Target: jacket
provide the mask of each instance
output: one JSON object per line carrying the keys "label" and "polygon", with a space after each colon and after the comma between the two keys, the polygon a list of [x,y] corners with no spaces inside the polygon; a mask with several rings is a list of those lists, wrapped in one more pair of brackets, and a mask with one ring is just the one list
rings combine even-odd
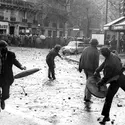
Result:
{"label": "jacket", "polygon": [[57,52],[59,51],[56,51],[53,47],[53,50],[52,48],[46,57],[46,62],[52,64],[50,65],[55,65],[54,62],[55,57],[57,56],[61,57],[61,55]]}
{"label": "jacket", "polygon": [[2,84],[7,84],[11,85],[14,81],[14,79],[12,67],[14,65],[19,68],[21,69],[21,65],[17,59],[16,58],[15,53],[11,52],[12,51],[7,51],[6,57],[3,62],[2,67],[2,74],[0,76],[0,81],[2,81]]}
{"label": "jacket", "polygon": [[96,70],[96,72],[98,72],[99,73],[102,69],[103,71],[103,73],[104,77],[102,78],[103,82],[105,82],[106,83],[109,79],[113,77],[121,74],[122,69],[122,65],[121,61],[117,55],[113,53],[110,53],[109,57],[107,57],[104,61]]}
{"label": "jacket", "polygon": [[93,72],[94,72],[99,65],[99,53],[96,47],[90,46],[88,47],[86,47],[83,51],[79,61],[79,69],[82,69],[87,70]]}

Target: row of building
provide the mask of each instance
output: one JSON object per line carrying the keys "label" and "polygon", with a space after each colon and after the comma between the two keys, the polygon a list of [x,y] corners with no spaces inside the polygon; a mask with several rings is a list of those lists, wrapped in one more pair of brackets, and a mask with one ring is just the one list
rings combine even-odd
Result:
{"label": "row of building", "polygon": [[59,4],[58,5],[57,0],[53,0],[53,3],[52,2],[51,5],[53,4],[54,5],[54,7],[52,6],[50,7],[49,5],[44,9],[40,7],[35,3],[21,0],[0,0],[0,34],[20,35],[25,34],[43,34],[46,36],[64,36],[66,32],[66,28],[67,12],[67,7],[65,7],[61,4]]}

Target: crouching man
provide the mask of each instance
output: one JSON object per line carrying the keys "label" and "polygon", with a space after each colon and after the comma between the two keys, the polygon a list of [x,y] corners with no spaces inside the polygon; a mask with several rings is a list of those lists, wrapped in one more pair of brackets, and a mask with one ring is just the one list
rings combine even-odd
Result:
{"label": "crouching man", "polygon": [[[99,123],[105,123],[106,121],[110,121],[110,110],[113,98],[117,92],[120,86],[125,92],[125,87],[124,83],[125,81],[125,77],[122,72],[123,71],[122,68],[122,64],[120,58],[115,54],[110,51],[109,48],[105,47],[102,47],[100,51],[101,51],[101,53],[105,58],[104,62],[97,68],[94,74],[95,75],[97,75],[102,69],[103,71],[103,77],[97,84],[97,85],[100,89],[100,86],[105,85],[103,84],[109,83],[109,85],[107,93],[105,100],[104,107],[103,105],[102,113],[101,113],[104,117],[102,121]],[[110,82],[107,81],[111,80],[110,81]],[[115,78],[114,80],[112,79]]]}

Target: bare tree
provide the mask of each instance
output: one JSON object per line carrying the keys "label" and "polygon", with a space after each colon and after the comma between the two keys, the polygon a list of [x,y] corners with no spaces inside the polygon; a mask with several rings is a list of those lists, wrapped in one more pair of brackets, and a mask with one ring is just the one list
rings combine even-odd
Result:
{"label": "bare tree", "polygon": [[[90,28],[91,28],[95,25],[97,26],[100,22],[101,16],[100,9],[99,11],[98,7],[93,1],[89,0],[77,0],[79,1],[75,1],[73,5],[71,7],[71,11],[70,18],[69,20],[72,25],[76,25],[80,27],[79,28],[84,30],[86,33],[87,37],[89,37],[90,32],[89,34]],[[95,23],[99,22],[98,23],[98,24]]]}

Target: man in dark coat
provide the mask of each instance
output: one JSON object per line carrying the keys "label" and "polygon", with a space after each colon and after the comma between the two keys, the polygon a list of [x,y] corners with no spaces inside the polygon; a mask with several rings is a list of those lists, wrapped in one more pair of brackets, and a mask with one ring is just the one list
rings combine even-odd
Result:
{"label": "man in dark coat", "polygon": [[59,56],[62,60],[61,54],[60,56],[59,52],[61,48],[61,46],[59,45],[55,45],[55,47],[51,49],[49,53],[47,54],[46,58],[46,62],[48,66],[48,78],[51,79],[55,80],[56,79],[55,74],[55,69],[54,71],[55,67],[55,63],[54,60],[56,56]]}
{"label": "man in dark coat", "polygon": [[26,68],[27,67],[23,67],[16,58],[15,53],[12,52],[7,49],[7,44],[4,40],[0,40],[0,87],[2,87],[2,95],[1,104],[1,108],[4,109],[5,107],[5,100],[9,98],[9,94],[10,86],[14,81],[13,73],[12,68],[13,64],[14,65],[22,70],[25,70]]}
{"label": "man in dark coat", "polygon": [[106,121],[110,121],[110,119],[109,114],[112,102],[114,96],[117,92],[120,86],[125,92],[125,87],[124,83],[125,81],[125,77],[122,72],[123,71],[122,64],[120,58],[116,54],[111,52],[107,47],[102,47],[101,49],[101,53],[105,58],[104,62],[97,68],[94,74],[96,76],[102,69],[103,71],[103,75],[104,75],[102,79],[97,83],[97,85],[100,89],[100,85],[101,86],[107,83],[107,81],[109,81],[112,77],[112,79],[117,77],[115,76],[119,76],[116,78],[118,79],[112,80],[109,82],[110,84],[108,88],[108,89],[105,101],[103,108],[102,113],[101,113],[104,117],[102,121],[99,123],[105,123]]}
{"label": "man in dark coat", "polygon": [[[86,78],[87,80],[89,76],[90,78],[94,73],[96,69],[99,65],[99,53],[97,47],[98,43],[97,39],[92,39],[90,42],[90,46],[89,46],[84,49],[80,58],[79,65],[79,72],[83,71],[81,70],[83,69],[86,76]],[[85,92],[84,101],[88,102],[92,101],[90,100],[91,98],[91,94],[87,88],[86,86],[85,88]]]}

